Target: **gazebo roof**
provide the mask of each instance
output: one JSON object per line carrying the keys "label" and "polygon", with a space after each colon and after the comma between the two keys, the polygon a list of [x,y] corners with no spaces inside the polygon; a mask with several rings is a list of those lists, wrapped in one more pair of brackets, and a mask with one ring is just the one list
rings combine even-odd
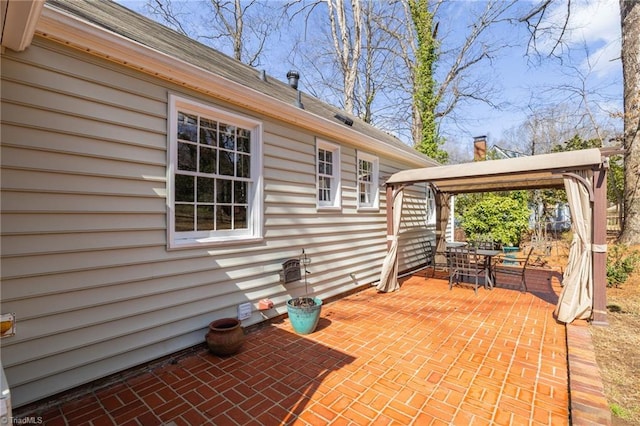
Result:
{"label": "gazebo roof", "polygon": [[427,182],[435,186],[437,191],[455,194],[462,193],[563,187],[563,173],[567,173],[599,167],[609,154],[605,149],[593,148],[582,150],[555,153],[532,156],[449,165],[406,170],[395,173],[387,181],[387,185]]}

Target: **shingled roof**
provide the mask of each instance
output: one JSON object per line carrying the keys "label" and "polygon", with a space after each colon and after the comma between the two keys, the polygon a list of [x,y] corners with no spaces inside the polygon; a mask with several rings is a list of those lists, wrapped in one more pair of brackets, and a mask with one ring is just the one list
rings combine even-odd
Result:
{"label": "shingled roof", "polygon": [[[295,105],[297,100],[297,91],[285,83],[271,76],[261,79],[261,72],[222,53],[141,15],[115,2],[100,0],[79,1],[75,0],[47,0],[47,7],[56,9],[142,45],[168,56],[192,65],[290,105]],[[336,126],[344,127],[381,142],[394,150],[399,150],[415,160],[421,158],[425,165],[438,165],[435,161],[427,158],[395,137],[353,116],[310,95],[303,93],[301,101],[304,107],[300,114],[312,114],[334,122]],[[336,118],[336,113],[349,117],[353,122],[352,126],[348,126]]]}

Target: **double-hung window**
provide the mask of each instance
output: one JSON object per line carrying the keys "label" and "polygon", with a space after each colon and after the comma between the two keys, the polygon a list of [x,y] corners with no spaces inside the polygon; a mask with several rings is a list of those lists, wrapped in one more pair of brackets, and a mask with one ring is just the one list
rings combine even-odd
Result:
{"label": "double-hung window", "polygon": [[340,208],[341,204],[341,198],[340,189],[341,185],[340,178],[340,149],[338,145],[319,140],[317,142],[317,207],[326,209],[333,208]]}
{"label": "double-hung window", "polygon": [[233,114],[199,103],[171,95],[170,102],[168,196],[169,247],[185,247],[222,242],[260,238],[262,230],[261,197],[261,140],[262,126],[260,122]]}
{"label": "double-hung window", "polygon": [[379,191],[377,186],[378,184],[379,162],[378,158],[372,155],[360,152],[358,152],[357,159],[357,174],[358,196],[358,208],[362,210],[379,208]]}

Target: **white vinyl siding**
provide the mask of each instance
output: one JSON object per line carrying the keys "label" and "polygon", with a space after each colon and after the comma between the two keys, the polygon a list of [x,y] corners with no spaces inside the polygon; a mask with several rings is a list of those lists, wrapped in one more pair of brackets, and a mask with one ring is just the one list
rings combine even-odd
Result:
{"label": "white vinyl siding", "polygon": [[[386,199],[381,193],[380,211],[358,211],[357,150],[346,144],[340,146],[341,210],[317,210],[316,134],[235,108],[207,96],[37,37],[32,46],[20,54],[6,50],[2,55],[1,232],[2,311],[17,313],[17,335],[2,339],[2,361],[16,407],[202,343],[208,323],[222,317],[236,316],[238,304],[248,302],[254,306],[251,318],[242,322],[245,327],[265,320],[257,301],[268,296],[275,303],[272,315],[286,314],[286,299],[304,293],[304,283],[279,283],[281,263],[305,250],[313,260],[308,289],[320,298],[328,298],[354,289],[351,272],[362,286],[377,281],[386,251]],[[262,124],[262,239],[167,251],[168,126],[169,92]],[[399,269],[406,270],[418,265],[423,256],[418,245],[410,242],[429,236],[424,227],[424,187],[407,188]],[[380,175],[387,176],[409,165],[380,156]]]}
{"label": "white vinyl siding", "polygon": [[260,238],[262,230],[262,216],[261,205],[262,123],[191,100],[170,95],[169,140],[170,145],[168,187],[170,205],[168,212],[169,233],[168,240],[169,248],[197,246]]}

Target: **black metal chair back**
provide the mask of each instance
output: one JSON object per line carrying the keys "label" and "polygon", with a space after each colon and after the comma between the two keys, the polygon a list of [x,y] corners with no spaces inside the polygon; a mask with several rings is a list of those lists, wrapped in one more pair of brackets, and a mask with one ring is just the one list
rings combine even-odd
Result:
{"label": "black metal chair back", "polygon": [[454,284],[459,284],[466,279],[473,279],[474,290],[477,295],[477,291],[480,277],[485,277],[485,286],[488,278],[484,257],[478,254],[476,248],[460,247],[455,247],[450,249],[449,254],[451,268],[450,269],[449,287],[452,288]]}

